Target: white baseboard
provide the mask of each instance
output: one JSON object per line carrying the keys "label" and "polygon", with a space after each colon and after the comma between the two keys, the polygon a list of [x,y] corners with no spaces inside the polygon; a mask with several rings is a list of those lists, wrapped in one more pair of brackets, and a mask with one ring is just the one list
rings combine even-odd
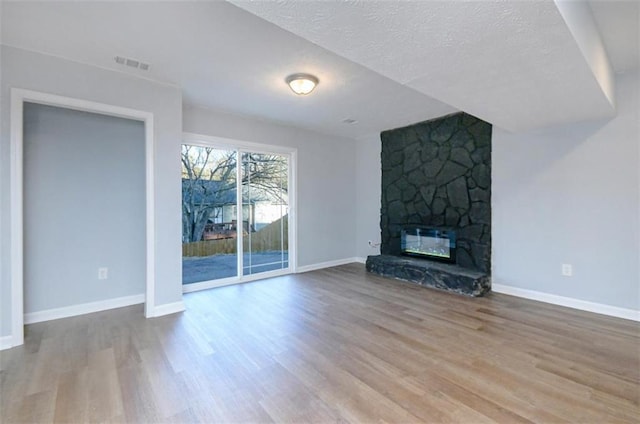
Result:
{"label": "white baseboard", "polygon": [[354,258],[353,258],[355,262],[363,264],[367,263],[366,262],[367,257],[356,257]]}
{"label": "white baseboard", "polygon": [[3,350],[8,349],[13,347],[13,335],[9,335],[7,336],[0,337],[0,350]]}
{"label": "white baseboard", "polygon": [[347,258],[338,260],[330,261],[308,265],[303,266],[299,266],[296,271],[296,273],[301,273],[326,268],[347,264],[356,262],[360,262],[360,258],[353,257],[351,258]]}
{"label": "white baseboard", "polygon": [[568,307],[575,309],[591,312],[614,317],[636,321],[640,321],[640,311],[629,309],[571,298],[557,295],[520,288],[499,284],[492,283],[491,289],[495,292],[557,305]]}
{"label": "white baseboard", "polygon": [[175,313],[183,312],[186,309],[183,301],[179,301],[177,302],[169,303],[161,305],[156,306],[151,313],[147,315],[147,318],[158,317]]}
{"label": "white baseboard", "polygon": [[129,296],[116,298],[58,308],[28,313],[24,314],[24,324],[31,324],[46,321],[69,317],[91,313],[143,303],[145,302],[145,295],[143,294]]}

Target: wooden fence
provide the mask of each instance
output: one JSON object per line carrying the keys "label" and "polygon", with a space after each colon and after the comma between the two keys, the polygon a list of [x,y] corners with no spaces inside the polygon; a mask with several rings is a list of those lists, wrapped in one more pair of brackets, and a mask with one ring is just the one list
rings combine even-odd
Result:
{"label": "wooden fence", "polygon": [[[284,251],[288,249],[288,217],[286,214],[284,217],[264,227],[258,231],[248,234],[243,234],[243,243],[245,251],[249,251],[249,238],[250,236],[251,252],[277,251],[283,250],[281,241],[284,235]],[[210,256],[218,254],[227,254],[236,253],[237,249],[237,241],[234,237],[228,239],[210,240],[197,242],[185,243],[182,244],[182,253],[183,257]],[[280,228],[282,224],[285,228]]]}

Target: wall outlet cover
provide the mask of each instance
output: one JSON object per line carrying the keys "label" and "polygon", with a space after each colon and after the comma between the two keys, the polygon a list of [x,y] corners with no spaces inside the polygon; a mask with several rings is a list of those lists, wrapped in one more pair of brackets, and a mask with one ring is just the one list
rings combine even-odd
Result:
{"label": "wall outlet cover", "polygon": [[98,269],[98,279],[101,280],[106,280],[108,277],[108,268],[104,267],[102,267]]}

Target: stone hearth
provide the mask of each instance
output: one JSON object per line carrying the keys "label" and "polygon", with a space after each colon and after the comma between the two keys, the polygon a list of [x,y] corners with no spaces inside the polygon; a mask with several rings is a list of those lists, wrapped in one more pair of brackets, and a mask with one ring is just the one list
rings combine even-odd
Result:
{"label": "stone hearth", "polygon": [[476,297],[481,296],[490,290],[490,280],[488,274],[454,265],[435,262],[422,259],[403,256],[384,255],[368,256],[366,263],[366,270],[383,276],[411,282],[424,286]]}

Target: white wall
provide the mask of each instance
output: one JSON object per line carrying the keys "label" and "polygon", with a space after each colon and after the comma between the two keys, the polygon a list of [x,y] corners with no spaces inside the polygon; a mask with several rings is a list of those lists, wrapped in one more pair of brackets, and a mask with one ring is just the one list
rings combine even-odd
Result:
{"label": "white wall", "polygon": [[155,306],[181,301],[181,272],[180,253],[181,249],[180,168],[179,158],[182,120],[181,93],[177,87],[159,84],[125,74],[102,69],[62,59],[8,47],[2,45],[0,53],[1,71],[0,92],[1,96],[0,179],[1,196],[0,200],[2,245],[0,260],[0,337],[10,333],[11,300],[10,278],[11,274],[10,264],[9,177],[9,116],[10,88],[15,87],[82,99],[150,112],[154,114],[155,150],[155,163],[156,259],[155,263],[156,283]]}
{"label": "white wall", "polygon": [[[493,133],[492,201],[493,229],[493,283],[627,309],[640,310],[639,168],[640,120],[637,74],[618,76],[617,87],[618,114],[612,120],[572,125],[515,135],[494,127]],[[573,277],[561,277],[562,263],[573,264]]]}
{"label": "white wall", "polygon": [[381,240],[380,219],[381,197],[381,144],[380,135],[375,135],[358,140],[356,145],[357,167],[356,181],[357,185],[356,196],[357,203],[356,210],[356,223],[357,233],[355,246],[356,256],[360,258],[365,258],[370,255],[377,255],[381,253],[379,247],[370,247],[368,241],[378,244]]}
{"label": "white wall", "polygon": [[257,143],[292,147],[297,148],[298,170],[297,190],[298,220],[298,266],[305,266],[354,257],[353,241],[356,236],[356,223],[355,200],[356,196],[355,177],[356,161],[354,140],[329,136],[286,126],[196,107],[185,107],[183,114],[183,129],[187,132]]}

